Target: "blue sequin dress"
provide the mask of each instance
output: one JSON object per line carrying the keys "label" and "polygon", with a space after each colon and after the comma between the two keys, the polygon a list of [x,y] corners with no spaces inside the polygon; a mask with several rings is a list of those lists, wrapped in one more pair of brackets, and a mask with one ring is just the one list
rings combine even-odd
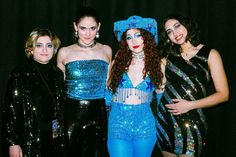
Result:
{"label": "blue sequin dress", "polygon": [[203,98],[207,96],[209,92],[207,91],[209,87],[211,80],[210,74],[208,66],[208,58],[210,50],[207,46],[203,46],[195,56],[188,61],[184,60],[181,56],[170,55],[167,61],[166,72],[165,72],[167,80],[166,89],[161,100],[161,104],[158,106],[157,117],[158,142],[161,149],[170,152],[177,154],[185,154],[189,156],[198,156],[201,154],[203,145],[205,141],[207,124],[206,124],[205,117],[201,109],[192,110],[184,114],[176,116],[172,115],[164,105],[173,103],[171,99],[177,98],[181,99],[192,100],[197,100]]}

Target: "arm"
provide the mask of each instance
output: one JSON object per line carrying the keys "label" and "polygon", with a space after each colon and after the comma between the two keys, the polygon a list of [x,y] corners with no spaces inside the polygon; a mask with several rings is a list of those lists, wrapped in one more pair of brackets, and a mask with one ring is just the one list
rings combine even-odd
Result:
{"label": "arm", "polygon": [[65,69],[64,60],[66,56],[65,55],[65,48],[61,48],[58,53],[57,58],[57,66],[63,71],[64,75],[64,80],[65,78]]}
{"label": "arm", "polygon": [[20,85],[22,82],[19,81],[21,77],[19,74],[11,73],[8,80],[5,96],[3,112],[2,115],[3,115],[2,130],[3,128],[2,133],[4,142],[3,143],[10,147],[9,148],[9,153],[10,157],[22,157],[22,151],[20,145],[19,136],[22,134],[18,131],[22,130],[19,128],[23,126],[22,124],[24,122],[19,118],[23,117],[21,108],[22,104],[21,94],[22,94],[18,85]]}
{"label": "arm", "polygon": [[177,102],[173,105],[167,104],[166,106],[170,109],[169,111],[176,115],[182,114],[194,109],[210,107],[219,104],[228,100],[229,98],[229,91],[228,84],[226,76],[224,69],[222,60],[218,51],[214,49],[212,49],[209,55],[208,65],[210,70],[214,85],[216,92],[211,95],[201,99],[193,101],[189,101],[180,99],[173,99],[174,102]]}
{"label": "arm", "polygon": [[166,82],[165,71],[166,64],[166,60],[164,57],[161,61],[161,70],[163,74],[162,82],[158,89],[156,89],[156,90],[157,95],[156,93],[157,101],[159,104],[164,91]]}

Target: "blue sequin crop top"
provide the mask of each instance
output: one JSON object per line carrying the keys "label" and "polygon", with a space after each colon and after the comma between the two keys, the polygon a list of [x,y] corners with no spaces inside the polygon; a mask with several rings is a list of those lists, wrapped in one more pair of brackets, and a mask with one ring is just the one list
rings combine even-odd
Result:
{"label": "blue sequin crop top", "polygon": [[105,89],[106,85],[106,81],[108,68],[108,64],[106,61],[100,60],[76,60],[78,61],[73,61],[66,64],[66,86],[67,96],[70,98],[79,100],[88,99],[97,99],[104,98]]}
{"label": "blue sequin crop top", "polygon": [[112,96],[112,102],[115,103],[125,103],[126,99],[130,97],[131,96],[137,96],[141,103],[141,104],[145,103],[149,103],[152,101],[153,97],[154,86],[151,81],[150,77],[145,77],[145,79],[136,86],[134,87],[130,78],[127,73],[124,73],[117,89],[116,93],[113,95]]}

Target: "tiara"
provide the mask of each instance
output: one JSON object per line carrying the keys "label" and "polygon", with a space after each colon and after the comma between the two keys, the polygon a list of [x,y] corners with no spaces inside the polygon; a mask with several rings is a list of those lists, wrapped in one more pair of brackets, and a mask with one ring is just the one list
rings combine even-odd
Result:
{"label": "tiara", "polygon": [[129,18],[125,20],[121,20],[114,23],[114,31],[118,41],[121,41],[121,36],[122,38],[123,33],[129,29],[136,28],[140,28],[149,31],[154,37],[156,44],[158,44],[158,40],[157,23],[155,19],[151,18],[143,18],[139,16],[133,15],[135,16],[130,16]]}

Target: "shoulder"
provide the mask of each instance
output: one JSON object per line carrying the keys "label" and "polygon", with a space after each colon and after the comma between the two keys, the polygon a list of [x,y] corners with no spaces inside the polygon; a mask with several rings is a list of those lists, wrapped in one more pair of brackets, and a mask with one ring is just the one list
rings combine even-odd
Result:
{"label": "shoulder", "polygon": [[112,58],[112,50],[110,46],[108,45],[103,44],[99,43],[98,42],[101,51],[103,55],[104,53],[109,60],[110,62]]}
{"label": "shoulder", "polygon": [[74,45],[70,45],[65,47],[60,48],[58,52],[58,55],[65,55],[69,53],[74,50],[75,46],[75,44],[72,44]]}
{"label": "shoulder", "polygon": [[210,48],[209,56],[209,60],[212,59],[222,58],[221,57],[219,51],[213,48],[211,50]]}
{"label": "shoulder", "polygon": [[112,54],[112,50],[110,46],[109,45],[101,44],[100,44],[103,50],[107,55],[111,55]]}

